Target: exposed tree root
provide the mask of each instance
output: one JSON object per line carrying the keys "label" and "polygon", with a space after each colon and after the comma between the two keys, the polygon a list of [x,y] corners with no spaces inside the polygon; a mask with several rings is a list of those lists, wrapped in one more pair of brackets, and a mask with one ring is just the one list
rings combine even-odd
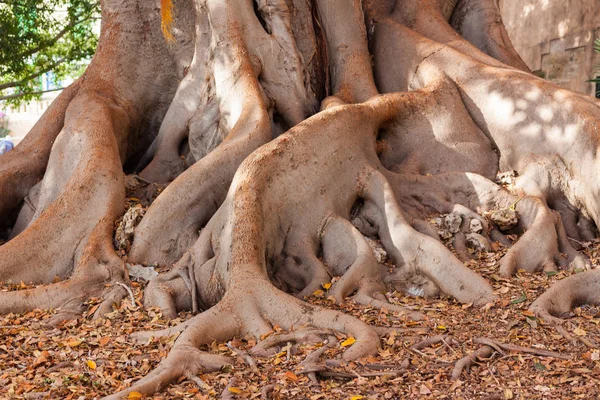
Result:
{"label": "exposed tree root", "polygon": [[505,351],[512,352],[532,354],[543,357],[547,357],[563,359],[570,359],[569,356],[559,353],[542,349],[532,348],[502,343],[486,338],[475,338],[472,343],[484,345],[471,354],[457,361],[451,375],[451,379],[455,380],[459,378],[464,370],[469,371],[470,367],[480,359],[488,359],[497,353],[503,355]]}
{"label": "exposed tree root", "polygon": [[19,204],[26,198],[32,187],[41,180],[47,165],[53,143],[64,125],[65,113],[68,106],[77,93],[81,82],[78,80],[62,92],[52,104],[20,144],[12,151],[4,155],[0,164],[0,220],[0,241],[4,233],[3,230],[12,227],[16,219]]}
{"label": "exposed tree root", "polygon": [[[46,284],[28,291],[0,292],[0,312],[20,312],[39,307],[61,307],[57,320],[75,315],[89,296],[104,296],[96,315],[110,311],[113,303],[129,295],[124,263],[112,247],[112,224],[123,212],[125,193],[124,171],[134,166],[146,182],[172,183],[155,200],[136,229],[128,260],[173,267],[147,284],[144,305],[160,307],[167,318],[187,309],[197,315],[176,327],[133,335],[135,339],[179,335],[166,359],[146,377],[109,398],[119,399],[135,391],[149,396],[182,376],[203,385],[197,374],[217,370],[231,360],[202,350],[210,343],[249,335],[261,340],[277,325],[292,333],[269,336],[254,347],[253,354],[270,354],[279,344],[313,342],[328,335],[328,343],[307,358],[304,373],[339,378],[402,374],[405,366],[355,374],[341,373],[317,360],[335,343],[330,334],[336,330],[357,340],[342,356],[345,361],[376,353],[381,333],[390,333],[341,312],[309,305],[302,300],[324,286],[338,303],[351,296],[354,301],[415,319],[425,318],[421,314],[388,302],[385,292],[394,291],[431,297],[442,293],[478,306],[495,300],[491,285],[452,254],[427,220],[441,213],[452,223],[453,244],[461,259],[471,259],[467,246],[477,244],[484,251],[496,240],[509,247],[498,271],[508,277],[521,269],[532,272],[590,267],[572,243],[592,238],[600,219],[596,124],[600,116],[599,104],[532,76],[513,49],[492,0],[305,1],[301,0],[204,0],[193,2],[175,33],[180,46],[169,47],[159,35],[157,2],[103,0],[103,34],[98,54],[81,81],[65,92],[44,118],[48,122],[0,166],[0,217],[8,216],[12,239],[0,247],[0,280]],[[582,302],[600,304],[598,271],[589,271],[561,281],[530,306],[534,313],[550,323]],[[479,339],[483,347],[457,363],[451,377],[456,378],[479,358],[510,350],[560,358],[561,354]],[[516,170],[519,176],[511,192],[492,182],[499,170]],[[511,211],[519,222],[510,227],[480,214]],[[40,141],[41,154],[25,169],[22,152]],[[452,347],[443,334],[414,344],[412,352],[437,343]],[[232,347],[232,351],[252,365],[252,357]],[[505,234],[523,234],[514,246]],[[17,220],[9,215],[24,201]],[[9,187],[16,178],[24,178],[20,187]],[[376,256],[372,242],[382,243]]]}
{"label": "exposed tree root", "polygon": [[564,316],[577,306],[584,304],[599,305],[600,301],[600,269],[575,274],[556,283],[530,306],[530,310],[546,322],[552,324],[561,324],[560,317]]}
{"label": "exposed tree root", "polygon": [[477,350],[471,354],[463,358],[456,362],[451,374],[451,379],[455,380],[459,379],[464,369],[469,372],[471,366],[481,359],[486,359],[490,358],[493,354],[494,350],[492,347],[486,345],[481,347]]}

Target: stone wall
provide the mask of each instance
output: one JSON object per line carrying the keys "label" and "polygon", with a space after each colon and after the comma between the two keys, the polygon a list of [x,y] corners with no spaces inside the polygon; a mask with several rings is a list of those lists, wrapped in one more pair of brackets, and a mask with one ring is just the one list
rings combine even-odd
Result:
{"label": "stone wall", "polygon": [[594,51],[593,46],[595,39],[600,37],[600,0],[499,0],[502,16],[509,35],[517,51],[529,67],[537,74],[562,86],[578,92],[595,95],[596,85],[587,81],[600,73],[595,66],[600,63],[600,55]]}

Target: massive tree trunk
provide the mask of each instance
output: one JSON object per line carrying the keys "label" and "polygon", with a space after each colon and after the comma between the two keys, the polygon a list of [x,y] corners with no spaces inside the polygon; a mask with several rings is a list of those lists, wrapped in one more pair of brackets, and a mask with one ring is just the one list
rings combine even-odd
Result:
{"label": "massive tree trunk", "polygon": [[[358,340],[344,355],[352,360],[377,351],[377,330],[352,316],[306,304],[302,299],[338,276],[330,292],[338,302],[351,295],[358,302],[402,312],[415,319],[421,315],[387,303],[381,293],[394,288],[432,295],[440,291],[464,303],[485,304],[494,300],[491,286],[447,249],[428,220],[436,213],[458,215],[463,220],[454,242],[458,256],[469,257],[463,245],[473,220],[484,228],[480,239],[507,241],[498,228],[477,213],[513,210],[518,214],[521,237],[502,259],[500,272],[508,277],[520,269],[532,272],[562,268],[588,268],[588,262],[571,244],[593,238],[600,219],[598,162],[600,107],[594,99],[561,89],[531,74],[509,41],[494,0],[230,0],[162,1],[166,36],[161,33],[161,8],[157,1],[103,1],[100,46],[86,73],[58,98],[20,146],[0,158],[0,221],[7,240],[0,248],[0,280],[40,285],[32,289],[0,293],[0,313],[21,312],[36,308],[58,308],[57,320],[75,315],[90,296],[103,296],[100,316],[126,295],[127,273],[113,246],[113,225],[125,212],[126,175],[150,189],[166,184],[138,224],[127,260],[134,263],[155,263],[172,269],[151,281],[145,291],[146,306],[158,306],[170,317],[185,309],[198,315],[168,332],[140,333],[138,338],[183,331],[168,357],[151,374],[114,398],[136,391],[151,395],[176,378],[221,367],[227,360],[198,350],[204,344],[248,333],[259,338],[277,324],[285,329],[307,325],[350,333]],[[600,301],[600,278],[596,270],[562,281],[532,305],[532,311],[550,321],[579,303]],[[379,240],[395,266],[391,269],[374,257],[368,238]],[[498,171],[517,171],[516,184],[509,190],[493,182]]]}

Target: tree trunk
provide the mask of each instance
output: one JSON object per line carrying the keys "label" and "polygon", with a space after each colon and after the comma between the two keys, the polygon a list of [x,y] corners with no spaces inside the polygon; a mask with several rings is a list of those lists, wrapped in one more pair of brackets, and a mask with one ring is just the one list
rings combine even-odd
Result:
{"label": "tree trunk", "polygon": [[[342,312],[308,305],[301,299],[339,276],[329,291],[338,302],[351,295],[357,302],[392,309],[417,320],[421,315],[387,303],[382,291],[399,290],[434,295],[440,291],[466,303],[482,305],[494,300],[491,286],[447,249],[428,220],[441,213],[461,217],[454,245],[459,256],[468,257],[463,244],[473,222],[482,226],[481,241],[506,240],[498,227],[477,213],[514,210],[520,218],[514,231],[523,234],[502,259],[500,273],[510,276],[520,268],[532,272],[562,268],[587,268],[589,263],[570,243],[594,238],[600,218],[597,150],[600,109],[596,100],[562,89],[531,74],[508,40],[495,0],[197,0],[162,1],[165,35],[161,33],[161,10],[158,1],[102,1],[102,28],[98,51],[85,74],[56,100],[22,144],[0,158],[0,215],[7,242],[0,247],[0,280],[38,284],[35,289],[0,293],[0,312],[21,312],[36,308],[59,308],[56,321],[74,315],[90,296],[104,296],[96,315],[110,311],[113,303],[126,296],[127,272],[113,245],[113,225],[125,212],[126,181],[146,184],[149,206],[137,228],[126,260],[136,263],[155,263],[172,269],[151,281],[145,291],[145,305],[161,307],[165,315],[174,317],[183,309],[198,314],[175,330],[183,331],[170,354],[154,372],[113,398],[121,398],[131,391],[152,394],[179,377],[220,368],[228,360],[198,350],[204,344],[248,333],[259,338],[277,324],[285,329],[305,325],[352,334],[358,341],[344,353],[347,360],[377,352],[378,337],[376,329]],[[561,282],[531,306],[539,316],[551,320],[580,302],[598,302],[600,278],[594,271]],[[516,185],[511,191],[494,183],[498,171],[517,171]],[[371,249],[370,240],[380,240],[395,268],[384,266]],[[173,26],[167,23],[173,5]],[[141,339],[159,333],[139,333]]]}

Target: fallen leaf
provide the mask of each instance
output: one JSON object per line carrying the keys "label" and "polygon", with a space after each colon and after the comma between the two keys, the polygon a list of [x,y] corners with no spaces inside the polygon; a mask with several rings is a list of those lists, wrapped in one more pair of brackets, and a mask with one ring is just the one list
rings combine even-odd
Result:
{"label": "fallen leaf", "polygon": [[464,383],[459,379],[453,383],[449,389],[450,392],[454,391]]}
{"label": "fallen leaf", "polygon": [[127,397],[127,399],[141,399],[145,396],[142,393],[133,391],[135,392],[130,392]]}
{"label": "fallen leaf", "polygon": [[230,387],[229,386],[228,391],[235,394],[239,394],[243,392],[242,391],[240,388],[236,387]]}
{"label": "fallen leaf", "polygon": [[517,304],[525,302],[527,299],[527,297],[525,293],[522,294],[522,295],[515,299],[511,301],[511,304]]}
{"label": "fallen leaf", "polygon": [[322,285],[324,289],[328,290],[330,287],[331,289],[332,283],[330,282],[328,283],[326,283]]}
{"label": "fallen leaf", "polygon": [[287,371],[285,374],[286,377],[295,382],[298,381],[298,376],[294,373],[291,371]]}
{"label": "fallen leaf", "polygon": [[580,336],[586,336],[587,334],[587,332],[583,329],[579,327],[575,329],[574,328],[573,332],[575,335]]}
{"label": "fallen leaf", "polygon": [[98,342],[100,344],[98,345],[104,346],[110,342],[111,338],[110,336],[107,336],[100,338]]}
{"label": "fallen leaf", "polygon": [[431,394],[431,390],[424,384],[423,383],[420,387],[419,393],[422,395],[424,395]]}
{"label": "fallen leaf", "polygon": [[97,366],[95,362],[92,360],[87,360],[87,364],[90,369],[95,370]]}
{"label": "fallen leaf", "polygon": [[356,339],[353,337],[349,337],[349,338],[342,342],[341,345],[343,347],[345,347],[350,346],[356,342]]}

